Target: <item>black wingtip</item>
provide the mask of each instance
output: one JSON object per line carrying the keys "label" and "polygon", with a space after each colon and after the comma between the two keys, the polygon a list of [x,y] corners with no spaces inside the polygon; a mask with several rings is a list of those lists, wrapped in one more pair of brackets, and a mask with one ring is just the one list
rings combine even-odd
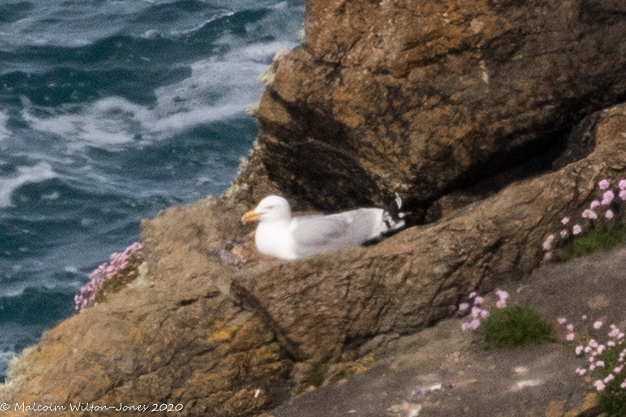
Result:
{"label": "black wingtip", "polygon": [[397,230],[405,226],[405,222],[403,218],[410,213],[406,212],[402,212],[403,200],[397,192],[395,194],[395,198],[389,205],[385,211],[384,220],[387,226],[390,231]]}

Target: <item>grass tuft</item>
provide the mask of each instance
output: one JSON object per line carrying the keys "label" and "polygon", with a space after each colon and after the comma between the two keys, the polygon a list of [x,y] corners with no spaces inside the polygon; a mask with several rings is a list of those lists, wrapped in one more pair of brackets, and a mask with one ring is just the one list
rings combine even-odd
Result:
{"label": "grass tuft", "polygon": [[485,336],[485,340],[488,345],[501,348],[511,348],[524,346],[541,344],[554,341],[552,327],[533,310],[523,306],[515,305],[500,309],[492,310],[483,323],[483,328]]}
{"label": "grass tuft", "polygon": [[[596,399],[598,407],[601,412],[605,413],[609,416],[626,416],[626,390],[619,386],[624,379],[624,373],[620,373],[611,381],[607,383],[603,391],[598,391]],[[624,344],[619,344],[609,348],[598,356],[597,359],[601,360],[606,364],[602,367],[598,367],[593,371],[592,376],[594,380],[604,380],[612,371],[616,366],[620,365],[619,357],[620,353],[624,348]]]}
{"label": "grass tuft", "polygon": [[593,253],[597,251],[609,249],[620,243],[626,242],[626,227],[623,226],[619,227],[612,226],[607,228],[588,231],[577,237],[572,241],[567,249],[567,255],[568,259],[578,258],[584,255]]}

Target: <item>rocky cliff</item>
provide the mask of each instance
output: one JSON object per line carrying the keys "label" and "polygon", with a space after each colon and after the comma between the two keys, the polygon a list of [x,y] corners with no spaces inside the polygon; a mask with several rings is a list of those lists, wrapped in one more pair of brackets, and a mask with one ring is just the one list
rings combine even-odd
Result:
{"label": "rocky cliff", "polygon": [[[585,116],[619,101],[625,94],[626,19],[616,3],[589,0],[532,2],[490,1],[469,4],[429,1],[310,1],[307,5],[305,44],[276,62],[259,109],[260,141],[248,164],[223,198],[209,198],[185,207],[174,207],[141,224],[148,271],[114,296],[46,332],[39,344],[13,362],[8,383],[0,389],[1,399],[9,404],[86,404],[101,406],[181,404],[180,416],[253,416],[275,408],[309,387],[362,371],[372,357],[391,354],[391,347],[454,314],[459,300],[472,289],[488,291],[503,283],[520,282],[543,262],[542,241],[560,226],[559,220],[589,205],[600,179],[615,181],[626,176],[626,105],[619,105]],[[268,192],[282,191],[299,206],[334,209],[378,203],[397,190],[406,195],[409,208],[431,223],[414,226],[374,246],[350,249],[293,263],[258,257],[251,248],[251,229],[240,224],[240,215]],[[247,241],[235,254],[227,252],[238,237]],[[56,415],[88,415],[91,411],[73,412],[68,409]],[[102,415],[119,415],[115,409],[100,410]],[[571,395],[569,388],[557,395]],[[6,415],[25,415],[14,410]]]}

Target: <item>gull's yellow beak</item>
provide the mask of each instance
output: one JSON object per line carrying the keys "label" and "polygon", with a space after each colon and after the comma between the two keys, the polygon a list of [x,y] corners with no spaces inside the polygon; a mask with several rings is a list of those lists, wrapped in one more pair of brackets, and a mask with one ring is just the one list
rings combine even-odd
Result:
{"label": "gull's yellow beak", "polygon": [[241,221],[245,224],[254,222],[259,220],[259,216],[253,210],[246,212],[242,217]]}

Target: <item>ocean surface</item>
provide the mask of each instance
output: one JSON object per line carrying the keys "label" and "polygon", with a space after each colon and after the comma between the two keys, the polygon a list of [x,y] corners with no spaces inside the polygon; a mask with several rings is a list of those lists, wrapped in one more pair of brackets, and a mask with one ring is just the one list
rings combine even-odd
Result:
{"label": "ocean surface", "polygon": [[234,176],[241,157],[245,156],[259,129],[255,120],[244,112],[249,105],[257,105],[264,86],[257,79],[267,68],[276,52],[297,46],[303,22],[304,0],[273,1],[269,0],[1,0],[0,5],[0,382],[4,379],[7,361],[27,346],[36,343],[43,332],[74,312],[73,297],[95,267],[108,260],[109,254],[139,240],[139,219],[152,217],[164,208],[223,193]]}

